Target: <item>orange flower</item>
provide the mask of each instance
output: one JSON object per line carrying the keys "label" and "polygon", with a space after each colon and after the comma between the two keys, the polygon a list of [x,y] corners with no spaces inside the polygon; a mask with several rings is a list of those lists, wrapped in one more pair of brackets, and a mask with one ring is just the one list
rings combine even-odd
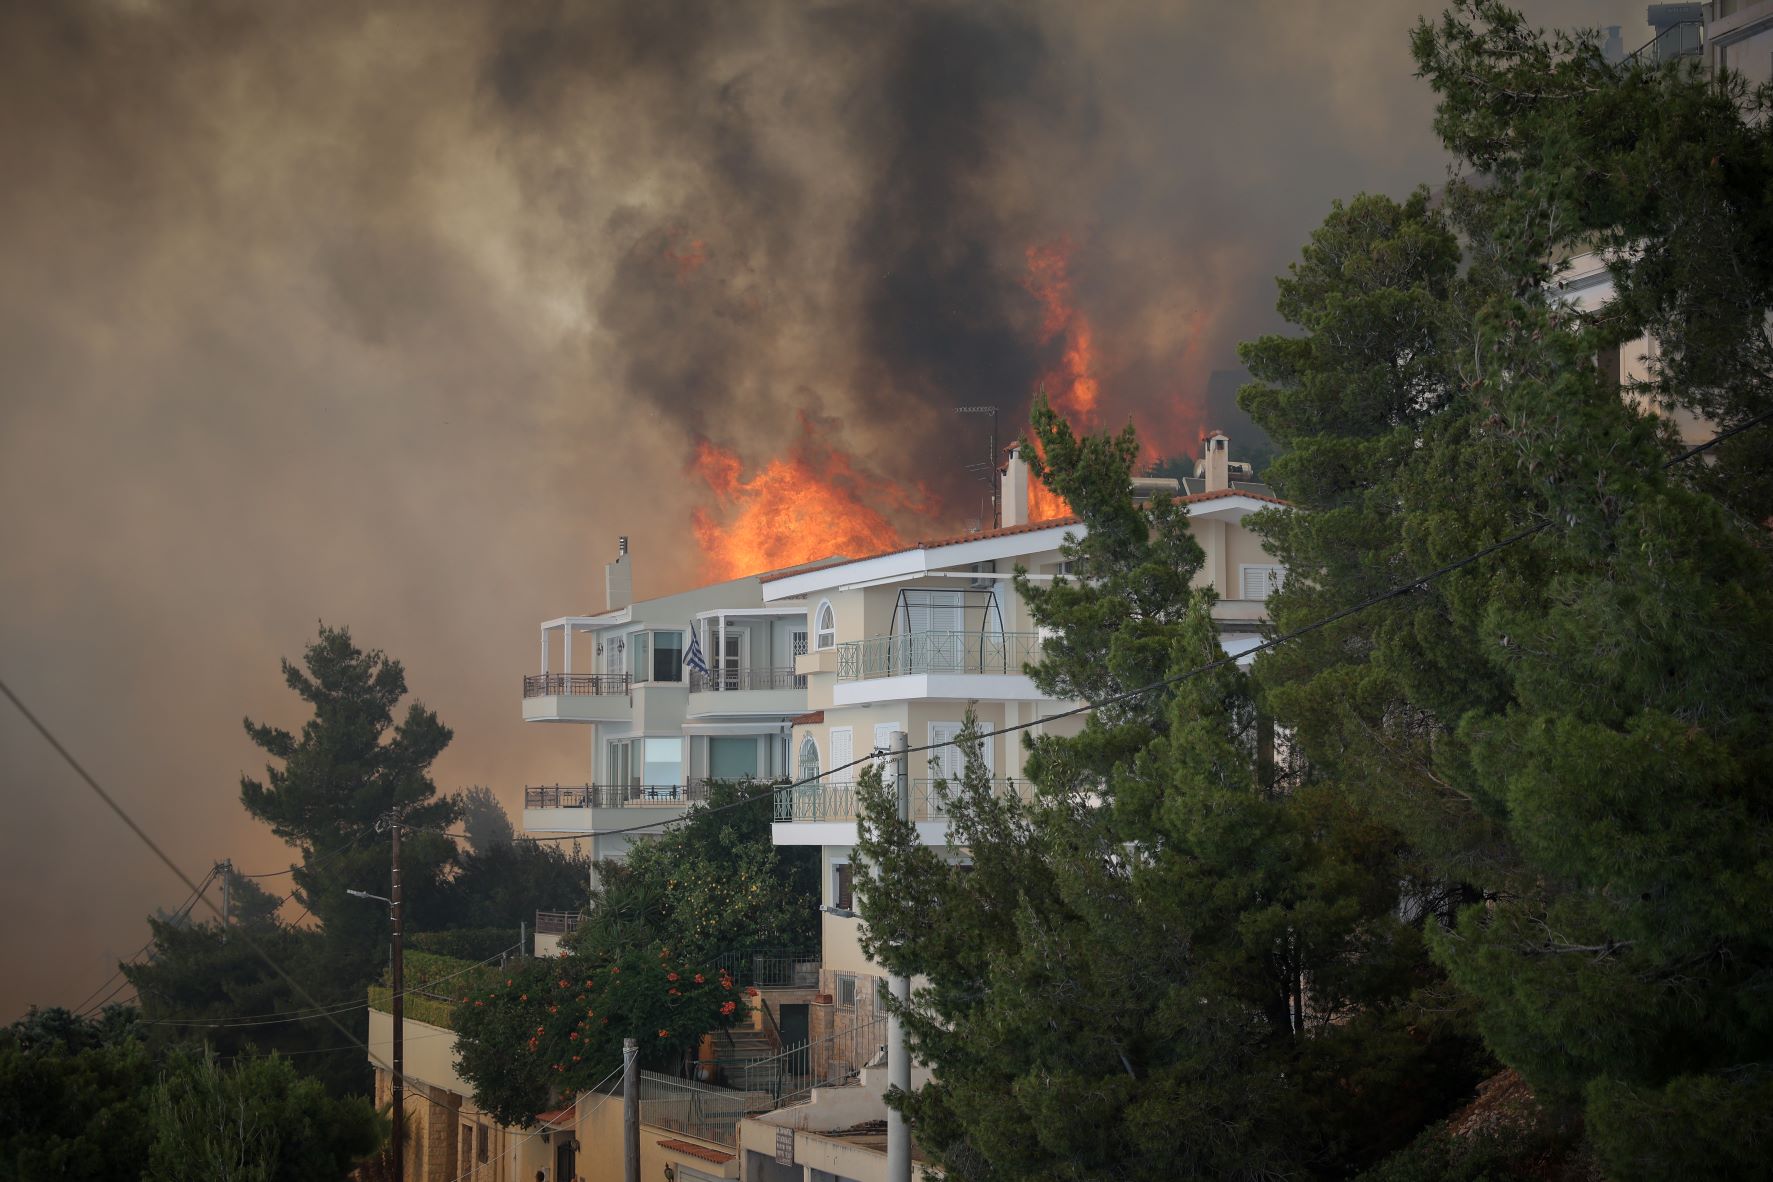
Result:
{"label": "orange flower", "polygon": [[703,974],[698,973],[694,975],[693,979],[694,983],[699,984],[706,983]]}
{"label": "orange flower", "polygon": [[679,979],[679,975],[675,972],[667,972],[667,980],[675,982]]}
{"label": "orange flower", "polygon": [[658,1037],[662,1039],[669,1037],[669,1031],[666,1029],[660,1029],[658,1032]]}
{"label": "orange flower", "polygon": [[720,1012],[723,1016],[729,1016],[735,1012],[737,1003],[729,1000],[721,1005]]}

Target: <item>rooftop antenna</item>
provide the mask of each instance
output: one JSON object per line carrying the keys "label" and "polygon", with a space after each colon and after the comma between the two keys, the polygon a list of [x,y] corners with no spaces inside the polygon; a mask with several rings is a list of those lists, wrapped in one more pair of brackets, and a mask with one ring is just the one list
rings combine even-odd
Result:
{"label": "rooftop antenna", "polygon": [[988,458],[984,464],[967,464],[966,470],[977,475],[990,486],[991,493],[993,529],[1001,526],[1001,491],[997,473],[998,453],[996,418],[998,410],[995,406],[977,405],[953,408],[955,413],[963,415],[984,415],[990,417],[990,436]]}

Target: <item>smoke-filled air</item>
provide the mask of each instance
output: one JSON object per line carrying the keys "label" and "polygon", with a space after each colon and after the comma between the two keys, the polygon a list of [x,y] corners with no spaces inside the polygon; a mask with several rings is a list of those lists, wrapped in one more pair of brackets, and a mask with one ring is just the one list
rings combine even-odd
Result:
{"label": "smoke-filled air", "polygon": [[[457,735],[436,768],[441,789],[491,784],[514,812],[520,786],[583,776],[583,737],[520,723],[519,675],[533,667],[540,620],[602,609],[601,571],[621,534],[632,538],[637,596],[989,524],[990,419],[955,407],[994,406],[1000,446],[1024,433],[1037,388],[1080,429],[1137,427],[1149,460],[1189,456],[1207,427],[1257,442],[1235,403],[1237,342],[1275,328],[1273,283],[1336,198],[1436,181],[1446,169],[1406,40],[1421,3],[730,2],[226,3],[219,0],[20,0],[0,8],[0,673],[184,866],[281,870],[291,853],[241,810],[239,776],[263,772],[241,716],[295,726],[304,715],[278,669],[328,623],[404,662],[411,688]],[[145,939],[144,915],[187,894],[10,710],[0,717],[0,881],[9,956],[0,1010],[90,989]],[[1526,6],[1536,20],[1567,24],[1641,22],[1641,5],[1551,0]]]}

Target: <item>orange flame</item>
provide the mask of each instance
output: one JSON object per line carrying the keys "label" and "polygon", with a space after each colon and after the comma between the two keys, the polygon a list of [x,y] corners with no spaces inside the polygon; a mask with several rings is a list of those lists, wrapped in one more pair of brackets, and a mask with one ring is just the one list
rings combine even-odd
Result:
{"label": "orange flame", "polygon": [[857,557],[903,545],[905,537],[886,514],[896,512],[926,515],[934,511],[931,497],[921,484],[913,495],[858,470],[855,460],[824,439],[814,422],[802,413],[800,435],[786,458],[772,459],[747,480],[738,455],[707,440],[698,441],[693,467],[715,495],[717,513],[698,507],[693,512],[693,530],[706,557],[708,577],[715,580],[733,579],[839,554]]}
{"label": "orange flame", "polygon": [[686,282],[708,259],[706,244],[700,239],[687,238],[682,231],[672,230],[667,233],[667,241],[661,252],[661,257],[674,269],[678,283]]}
{"label": "orange flame", "polygon": [[[1048,487],[1030,471],[1028,477],[1028,522],[1037,522],[1072,516],[1074,512],[1066,500]],[[1037,439],[1031,437],[1029,443],[1036,453],[1044,458],[1044,450]]]}
{"label": "orange flame", "polygon": [[1063,350],[1058,368],[1046,376],[1052,405],[1076,427],[1086,431],[1096,429],[1100,398],[1100,384],[1096,374],[1098,363],[1091,322],[1075,306],[1068,266],[1074,245],[1067,238],[1044,246],[1029,247],[1026,251],[1028,274],[1023,286],[1040,301],[1043,308],[1041,342],[1045,344],[1063,336]]}

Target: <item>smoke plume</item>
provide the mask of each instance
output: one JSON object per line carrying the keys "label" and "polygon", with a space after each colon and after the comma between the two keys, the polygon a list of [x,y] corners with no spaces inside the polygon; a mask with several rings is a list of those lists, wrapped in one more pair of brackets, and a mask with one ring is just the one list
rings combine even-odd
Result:
{"label": "smoke plume", "polygon": [[[1237,340],[1271,328],[1272,281],[1336,197],[1438,181],[1443,168],[1405,38],[1423,3],[1143,3],[730,0],[235,3],[220,0],[13,0],[0,11],[0,671],[187,868],[229,856],[248,872],[286,866],[288,854],[238,808],[238,774],[261,763],[238,719],[301,720],[276,671],[327,619],[405,661],[411,685],[459,735],[437,772],[446,787],[489,782],[514,809],[521,785],[585,777],[584,733],[519,723],[518,675],[534,667],[538,620],[601,608],[599,570],[619,532],[634,537],[639,594],[669,592],[707,573],[691,522],[722,520],[697,457],[721,456],[728,490],[757,486],[774,462],[826,455],[901,533],[947,532],[981,515],[985,425],[954,406],[995,404],[1005,441],[1023,427],[1034,387],[1089,369],[1101,427],[1137,421],[1155,453],[1178,454],[1222,407]],[[0,718],[4,980],[0,1016],[83,995],[146,937],[143,914],[185,893],[11,716]],[[1626,23],[1636,10],[1601,0],[1544,0],[1528,7],[1546,22]],[[1030,268],[1061,253],[1066,308],[1053,328],[1052,272]]]}

